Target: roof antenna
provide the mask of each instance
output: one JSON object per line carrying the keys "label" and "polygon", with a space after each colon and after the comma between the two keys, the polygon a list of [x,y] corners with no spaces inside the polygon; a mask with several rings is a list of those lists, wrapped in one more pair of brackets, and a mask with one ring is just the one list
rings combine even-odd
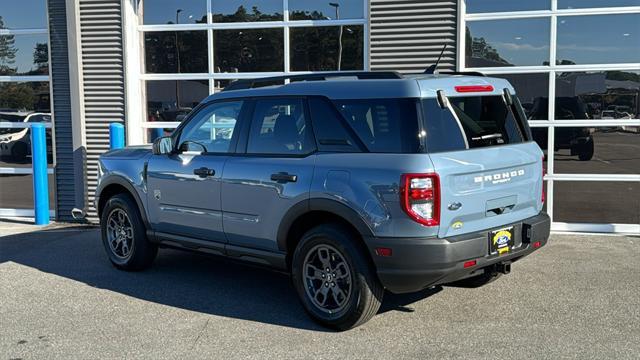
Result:
{"label": "roof antenna", "polygon": [[437,67],[442,57],[444,52],[447,47],[447,44],[444,44],[444,45],[435,64],[429,66],[424,72],[426,74],[438,74]]}

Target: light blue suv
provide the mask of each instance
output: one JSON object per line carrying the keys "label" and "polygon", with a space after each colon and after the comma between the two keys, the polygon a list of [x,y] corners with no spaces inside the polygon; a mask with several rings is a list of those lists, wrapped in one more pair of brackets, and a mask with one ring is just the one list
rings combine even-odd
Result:
{"label": "light blue suv", "polygon": [[158,138],[151,147],[132,147],[111,151],[100,157],[96,206],[100,214],[103,241],[111,263],[123,270],[141,270],[151,265],[160,246],[193,250],[251,262],[289,271],[303,306],[314,319],[327,326],[343,330],[363,324],[378,311],[385,289],[394,293],[414,292],[437,284],[454,283],[471,287],[481,286],[510,271],[511,264],[546,244],[549,234],[549,218],[543,211],[543,154],[535,142],[513,88],[506,80],[471,74],[400,75],[393,72],[342,72],[235,81],[222,92],[210,96],[192,111],[171,136]]}

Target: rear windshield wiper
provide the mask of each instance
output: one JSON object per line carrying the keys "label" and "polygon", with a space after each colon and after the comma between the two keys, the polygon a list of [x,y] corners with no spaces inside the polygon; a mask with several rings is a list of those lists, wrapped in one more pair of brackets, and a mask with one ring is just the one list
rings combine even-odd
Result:
{"label": "rear windshield wiper", "polygon": [[485,140],[494,139],[500,139],[503,137],[502,134],[498,133],[494,133],[492,134],[484,135],[477,137],[473,137],[472,140],[475,141]]}

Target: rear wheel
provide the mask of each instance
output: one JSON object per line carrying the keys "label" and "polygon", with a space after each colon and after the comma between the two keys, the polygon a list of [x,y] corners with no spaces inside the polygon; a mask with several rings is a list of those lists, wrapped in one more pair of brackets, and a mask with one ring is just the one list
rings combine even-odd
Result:
{"label": "rear wheel", "polygon": [[337,225],[321,225],[305,233],[294,253],[292,265],[292,276],[295,288],[304,307],[311,317],[322,325],[340,330],[347,330],[363,324],[376,314],[382,301],[384,290],[377,278],[374,271],[363,250],[354,242],[350,230]]}
{"label": "rear wheel", "polygon": [[138,209],[136,204],[130,196],[126,194],[117,194],[107,200],[107,202],[102,212],[100,224],[103,244],[111,262],[117,268],[129,271],[133,271],[142,270],[149,267],[155,259],[157,252],[157,246],[149,241],[146,236],[146,230]]}
{"label": "rear wheel", "polygon": [[594,154],[594,143],[593,141],[590,137],[585,144],[579,146],[578,155],[579,160],[582,161],[588,161],[592,159]]}

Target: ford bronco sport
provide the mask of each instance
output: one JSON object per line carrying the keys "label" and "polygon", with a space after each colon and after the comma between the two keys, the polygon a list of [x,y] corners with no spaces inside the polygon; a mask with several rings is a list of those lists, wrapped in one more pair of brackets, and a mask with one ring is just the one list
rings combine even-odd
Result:
{"label": "ford bronco sport", "polygon": [[107,152],[100,157],[96,205],[101,221],[102,239],[111,263],[122,270],[141,270],[151,265],[160,246],[193,250],[261,264],[289,272],[303,306],[313,319],[327,326],[342,330],[359,326],[378,311],[385,289],[393,293],[413,292],[439,284],[455,283],[471,287],[481,286],[510,271],[511,264],[546,244],[549,234],[549,218],[543,211],[543,153],[534,141],[513,87],[506,80],[467,74],[400,75],[393,72],[348,72],[289,76],[286,85],[284,77],[235,81],[223,91],[208,97],[189,114],[171,136],[157,138],[152,147],[133,146]]}

